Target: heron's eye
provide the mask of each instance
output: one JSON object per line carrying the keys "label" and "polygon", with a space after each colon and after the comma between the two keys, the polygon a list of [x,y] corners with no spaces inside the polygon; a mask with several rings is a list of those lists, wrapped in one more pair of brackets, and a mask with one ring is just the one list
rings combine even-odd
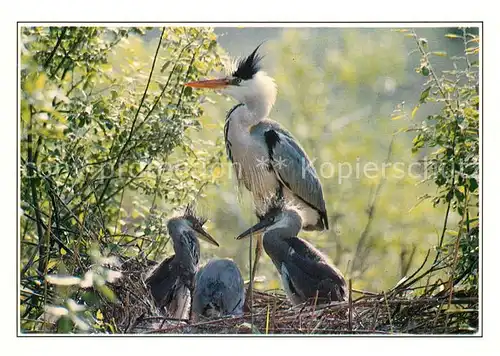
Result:
{"label": "heron's eye", "polygon": [[239,85],[242,81],[242,79],[237,77],[233,79],[232,82],[233,85]]}

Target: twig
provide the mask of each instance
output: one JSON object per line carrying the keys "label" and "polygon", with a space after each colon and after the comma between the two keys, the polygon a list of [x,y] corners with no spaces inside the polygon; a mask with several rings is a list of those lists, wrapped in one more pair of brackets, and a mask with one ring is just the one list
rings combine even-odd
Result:
{"label": "twig", "polygon": [[[38,238],[38,253],[40,261],[44,260],[45,252],[45,247],[43,243],[43,239],[44,233],[42,226],[42,220],[40,212],[37,191],[35,173],[35,169],[36,163],[33,159],[33,138],[32,134],[33,126],[33,109],[30,105],[30,116],[28,129],[27,142],[27,155],[28,157],[27,168],[29,179],[29,183],[31,190],[31,195],[35,214]],[[26,266],[30,266],[33,262],[35,255],[32,255]],[[44,271],[43,265],[39,265],[38,269],[40,273],[43,273]],[[25,267],[27,271],[29,267]]]}
{"label": "twig", "polygon": [[43,65],[45,70],[48,66],[52,60],[64,37],[67,30],[67,27],[63,27],[61,34],[59,35],[55,45],[49,56]]}
{"label": "twig", "polygon": [[379,309],[379,304],[378,302],[375,306],[375,314],[373,318],[373,321],[371,329],[374,331],[377,325]]}
{"label": "twig", "polygon": [[[134,133],[134,129],[138,119],[140,111],[144,103],[149,87],[151,81],[155,66],[158,55],[166,28],[163,26],[162,32],[160,36],[155,54],[153,60],[152,66],[144,92],[137,110],[135,115],[127,138],[125,142],[118,153],[114,165],[113,170],[115,170],[119,167],[121,158],[124,152],[131,140]],[[101,204],[103,200],[108,187],[112,179],[108,178],[105,183],[100,197],[96,204]]]}
{"label": "twig", "polygon": [[387,297],[386,293],[384,291],[384,298],[388,314],[388,317],[391,329],[391,333],[395,332],[394,331],[393,325],[392,322],[391,314]]}
{"label": "twig", "polygon": [[353,280],[349,279],[349,310],[348,321],[349,329],[352,333],[352,314],[353,310],[352,295],[352,281]]}
{"label": "twig", "polygon": [[[454,245],[454,257],[452,267],[450,273],[449,285],[448,290],[449,290],[448,305],[448,309],[450,309],[452,297],[453,297],[454,288],[454,276],[456,268],[458,258],[459,244],[462,233],[463,227],[464,218],[462,216],[461,224],[460,222],[458,235],[456,241]],[[445,324],[445,330],[448,326],[449,314],[446,315]],[[467,202],[467,199],[464,200]]]}

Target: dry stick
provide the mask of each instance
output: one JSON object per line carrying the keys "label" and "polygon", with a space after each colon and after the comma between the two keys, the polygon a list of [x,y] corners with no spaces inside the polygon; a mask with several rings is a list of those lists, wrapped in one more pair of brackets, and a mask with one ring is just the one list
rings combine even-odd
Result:
{"label": "dry stick", "polygon": [[444,301],[442,301],[437,308],[436,313],[436,315],[433,323],[433,327],[437,327],[436,326],[438,319],[439,316],[441,311],[442,306],[444,303]]}
{"label": "dry stick", "polygon": [[409,276],[407,280],[399,285],[398,285],[391,290],[390,293],[392,293],[396,291],[401,291],[405,289],[408,286],[412,284],[419,279],[425,276],[427,274],[425,273],[412,281],[412,277],[413,278],[422,270],[426,263],[430,254],[431,250],[429,248],[423,262],[419,268],[411,275]]}
{"label": "dry stick", "polygon": [[[454,258],[451,272],[449,281],[449,285],[448,310],[450,309],[452,297],[453,297],[453,291],[454,283],[453,285],[454,278],[458,257],[459,244],[462,233],[463,223],[463,217],[460,225],[458,234],[454,247]],[[449,315],[449,314],[446,315],[445,324],[445,331],[448,325]],[[465,199],[465,200],[467,204],[467,199]]]}
{"label": "dry stick", "polygon": [[311,315],[314,315],[314,313],[316,310],[317,303],[319,295],[319,290],[316,290],[314,301],[311,313]]}
{"label": "dry stick", "polygon": [[354,289],[353,287],[352,292],[360,294],[363,294],[365,296],[377,296],[378,294],[379,293],[371,292],[362,290]]}
{"label": "dry stick", "polygon": [[353,307],[352,298],[352,281],[353,280],[349,279],[349,307],[348,312],[349,310],[348,321],[349,329],[352,333],[352,311]]}
{"label": "dry stick", "polygon": [[375,306],[375,312],[372,326],[371,330],[372,329],[374,332],[377,325],[379,309],[379,304],[378,302]]}
{"label": "dry stick", "polygon": [[272,323],[272,328],[273,334],[276,326],[275,323],[277,307],[277,301],[278,299],[276,295],[275,294],[273,300],[274,304],[273,306]]}
{"label": "dry stick", "polygon": [[319,327],[323,321],[324,320],[322,316],[316,325],[310,333],[310,334],[314,334]]}
{"label": "dry stick", "polygon": [[[47,279],[43,277],[43,298],[44,310],[46,309],[47,303],[48,286]],[[52,222],[50,217],[51,211],[50,204],[49,207],[49,214],[48,227],[46,231],[45,232],[47,236],[46,239],[50,239],[51,229],[52,231],[51,226]],[[47,274],[50,251],[45,256],[46,259],[44,263],[44,276],[48,275]],[[41,328],[45,329],[45,323],[43,323]]]}
{"label": "dry stick", "polygon": [[268,301],[267,306],[266,322],[265,331],[266,336],[269,332],[270,315],[270,306]]}
{"label": "dry stick", "polygon": [[249,257],[250,281],[249,285],[250,297],[250,304],[251,322],[252,334],[253,332],[254,317],[253,310],[253,281],[252,260],[252,246],[253,234],[250,235],[249,248]]}
{"label": "dry stick", "polygon": [[384,290],[384,297],[387,310],[388,314],[389,321],[391,329],[391,333],[395,332],[394,331],[393,325],[392,322],[391,314],[388,301],[387,296]]}

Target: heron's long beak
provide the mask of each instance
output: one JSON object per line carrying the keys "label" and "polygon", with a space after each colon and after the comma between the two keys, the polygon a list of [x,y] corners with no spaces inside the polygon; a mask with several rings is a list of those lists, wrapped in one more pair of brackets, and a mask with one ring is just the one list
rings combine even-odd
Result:
{"label": "heron's long beak", "polygon": [[202,228],[198,229],[195,229],[197,233],[198,233],[200,238],[218,247],[219,247],[219,245],[217,241],[207,232]]}
{"label": "heron's long beak", "polygon": [[237,241],[247,237],[251,234],[259,234],[263,232],[263,230],[272,224],[272,221],[266,220],[262,220],[236,237]]}
{"label": "heron's long beak", "polygon": [[228,79],[214,79],[210,80],[206,80],[189,82],[184,85],[186,86],[196,88],[204,88],[217,89],[221,89],[227,87],[230,83]]}

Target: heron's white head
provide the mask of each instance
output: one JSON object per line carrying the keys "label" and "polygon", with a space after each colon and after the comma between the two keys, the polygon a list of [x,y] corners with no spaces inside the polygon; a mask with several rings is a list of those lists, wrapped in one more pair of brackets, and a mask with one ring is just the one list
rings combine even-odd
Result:
{"label": "heron's white head", "polygon": [[228,95],[247,106],[250,111],[260,118],[266,117],[269,113],[276,100],[277,88],[274,79],[267,75],[267,73],[261,70],[261,64],[262,56],[257,53],[260,44],[249,56],[235,61],[226,67],[226,75],[218,79],[206,80],[187,83],[186,85],[195,88],[200,88],[221,89],[223,93]]}

